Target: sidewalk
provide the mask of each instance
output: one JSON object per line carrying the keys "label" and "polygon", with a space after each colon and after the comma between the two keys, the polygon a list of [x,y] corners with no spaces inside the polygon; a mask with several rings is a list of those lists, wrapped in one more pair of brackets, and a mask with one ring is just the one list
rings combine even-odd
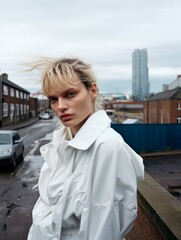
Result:
{"label": "sidewalk", "polygon": [[2,127],[1,129],[0,127],[0,130],[17,130],[22,128],[27,127],[37,122],[38,121],[40,120],[36,117],[37,118],[32,118],[28,120],[15,124],[10,125]]}

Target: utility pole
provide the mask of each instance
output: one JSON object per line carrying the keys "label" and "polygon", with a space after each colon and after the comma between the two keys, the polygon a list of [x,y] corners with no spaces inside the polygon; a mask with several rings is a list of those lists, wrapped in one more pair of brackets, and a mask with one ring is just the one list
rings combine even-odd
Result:
{"label": "utility pole", "polygon": [[2,128],[2,114],[3,110],[2,99],[2,92],[3,94],[2,87],[2,75],[0,75],[0,128]]}

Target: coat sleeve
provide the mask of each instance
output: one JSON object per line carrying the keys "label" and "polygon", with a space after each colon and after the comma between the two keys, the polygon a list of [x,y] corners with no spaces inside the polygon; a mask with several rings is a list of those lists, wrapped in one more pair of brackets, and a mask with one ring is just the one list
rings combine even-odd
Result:
{"label": "coat sleeve", "polygon": [[88,197],[88,203],[84,207],[81,219],[80,234],[80,239],[99,240],[118,240],[123,239],[130,229],[137,215],[137,180],[134,166],[133,166],[131,157],[128,151],[123,147],[123,143],[121,142],[114,144],[110,142],[103,142],[93,154],[92,177]]}

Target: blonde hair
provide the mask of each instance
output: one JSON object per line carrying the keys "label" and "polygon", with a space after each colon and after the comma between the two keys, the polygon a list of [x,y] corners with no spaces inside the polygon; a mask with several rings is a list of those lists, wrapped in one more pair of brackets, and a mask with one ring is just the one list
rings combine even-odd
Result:
{"label": "blonde hair", "polygon": [[[77,84],[81,81],[83,83],[86,89],[89,89],[94,82],[97,86],[97,81],[93,71],[90,64],[84,62],[76,58],[64,58],[56,59],[44,58],[34,64],[31,69],[37,69],[42,70],[42,76],[41,83],[42,93],[46,96],[50,95],[50,91],[59,89],[63,87],[69,87],[73,85],[71,84]],[[100,107],[97,101],[95,99],[94,106],[95,111],[96,111],[101,108]]]}

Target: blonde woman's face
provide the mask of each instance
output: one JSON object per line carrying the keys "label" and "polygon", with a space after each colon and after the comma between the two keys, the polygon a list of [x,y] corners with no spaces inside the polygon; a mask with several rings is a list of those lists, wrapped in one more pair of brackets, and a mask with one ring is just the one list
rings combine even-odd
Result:
{"label": "blonde woman's face", "polygon": [[91,87],[88,89],[86,89],[83,83],[79,82],[78,84],[70,86],[71,87],[63,87],[60,89],[50,91],[50,96],[49,94],[48,98],[50,101],[52,110],[54,111],[64,126],[68,127],[69,126],[74,136],[90,115],[92,115],[94,111],[93,108],[93,103],[97,95],[97,87],[95,83],[93,83]]}

